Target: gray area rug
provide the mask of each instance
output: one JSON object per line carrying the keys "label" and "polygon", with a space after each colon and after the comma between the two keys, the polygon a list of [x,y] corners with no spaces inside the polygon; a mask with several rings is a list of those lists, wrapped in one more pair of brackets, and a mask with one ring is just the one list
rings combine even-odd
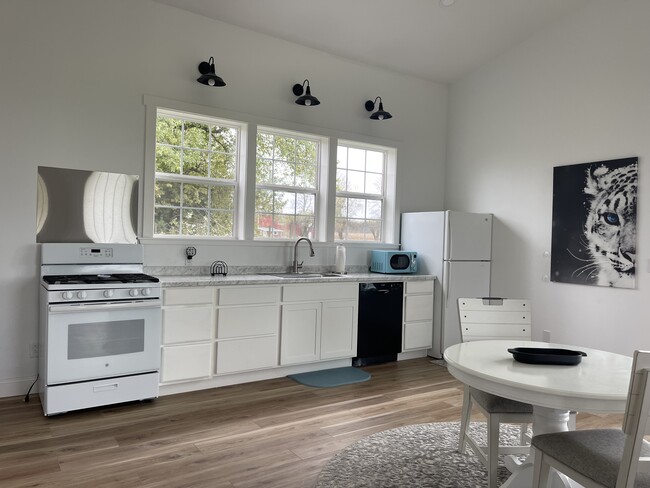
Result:
{"label": "gray area rug", "polygon": [[[457,452],[460,422],[448,422],[411,425],[374,434],[359,441],[336,454],[323,469],[316,481],[315,488],[464,488],[487,487],[487,471],[469,448],[464,456]],[[517,426],[501,425],[501,445],[517,445],[519,430]],[[483,422],[472,422],[470,428],[474,436],[485,441],[487,425]],[[499,460],[499,486],[507,479],[510,473]]]}

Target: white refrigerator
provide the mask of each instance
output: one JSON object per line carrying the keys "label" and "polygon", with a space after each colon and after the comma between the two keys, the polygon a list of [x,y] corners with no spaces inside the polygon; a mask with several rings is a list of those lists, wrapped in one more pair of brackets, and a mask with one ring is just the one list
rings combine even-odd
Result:
{"label": "white refrigerator", "polygon": [[436,276],[436,283],[434,295],[434,315],[432,348],[428,352],[429,356],[440,358],[446,348],[461,341],[457,299],[461,297],[490,297],[490,270],[491,266],[492,214],[458,212],[452,211],[403,213],[401,221],[401,249],[418,252],[418,274],[431,274]]}

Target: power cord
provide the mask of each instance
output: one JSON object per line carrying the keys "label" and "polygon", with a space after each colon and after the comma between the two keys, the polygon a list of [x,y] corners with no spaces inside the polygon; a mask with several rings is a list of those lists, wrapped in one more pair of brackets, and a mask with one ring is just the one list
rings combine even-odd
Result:
{"label": "power cord", "polygon": [[25,397],[24,398],[24,402],[28,403],[30,399],[29,396],[32,389],[37,382],[40,374],[39,375],[38,373],[36,378],[29,388],[27,393]]}

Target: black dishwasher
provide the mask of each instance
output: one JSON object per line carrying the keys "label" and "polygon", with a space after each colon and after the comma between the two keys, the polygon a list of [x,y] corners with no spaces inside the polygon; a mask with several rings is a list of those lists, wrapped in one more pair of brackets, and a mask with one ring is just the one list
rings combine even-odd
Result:
{"label": "black dishwasher", "polygon": [[352,361],[353,366],[362,366],[393,361],[397,360],[397,354],[401,352],[402,334],[403,282],[387,282],[385,283],[360,283],[359,290],[358,338],[357,355]]}

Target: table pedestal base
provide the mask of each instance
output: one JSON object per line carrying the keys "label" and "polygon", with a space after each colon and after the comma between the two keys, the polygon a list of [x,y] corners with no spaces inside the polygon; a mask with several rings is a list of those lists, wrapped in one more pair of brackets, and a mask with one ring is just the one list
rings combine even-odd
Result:
{"label": "table pedestal base", "polygon": [[[570,415],[568,411],[535,406],[533,408],[533,435],[563,431],[568,431]],[[507,468],[512,474],[500,488],[530,488],[532,484],[534,461],[534,449],[531,449],[531,453],[523,462],[513,456],[506,457],[504,462]],[[552,471],[548,488],[576,488],[581,486],[565,476],[553,470]]]}

